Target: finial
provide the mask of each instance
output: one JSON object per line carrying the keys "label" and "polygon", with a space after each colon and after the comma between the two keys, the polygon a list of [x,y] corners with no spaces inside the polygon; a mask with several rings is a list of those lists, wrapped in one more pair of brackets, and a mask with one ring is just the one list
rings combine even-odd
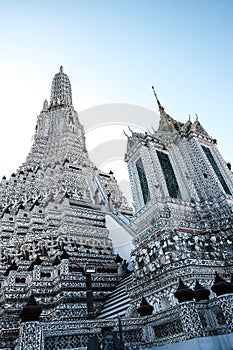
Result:
{"label": "finial", "polygon": [[198,117],[197,113],[195,113],[196,119],[196,121],[198,121]]}
{"label": "finial", "polygon": [[61,64],[60,69],[60,73],[63,73],[63,66]]}
{"label": "finial", "polygon": [[191,116],[192,115],[188,114],[188,121],[191,121]]}
{"label": "finial", "polygon": [[159,109],[160,112],[164,111],[164,109],[160,102],[156,93],[155,90],[154,86],[152,84],[152,89],[157,102]]}
{"label": "finial", "polygon": [[128,127],[129,131],[133,134],[133,133],[132,129],[130,129],[129,125]]}

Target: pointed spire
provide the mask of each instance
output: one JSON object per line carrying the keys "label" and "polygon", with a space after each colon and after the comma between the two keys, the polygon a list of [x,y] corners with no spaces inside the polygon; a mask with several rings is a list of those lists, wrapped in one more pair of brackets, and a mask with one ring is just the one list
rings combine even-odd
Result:
{"label": "pointed spire", "polygon": [[46,98],[43,104],[43,111],[47,111],[48,109],[48,102]]}
{"label": "pointed spire", "polygon": [[123,132],[124,134],[127,138],[128,140],[129,137],[123,128]]}
{"label": "pointed spire", "polygon": [[155,91],[155,89],[153,85],[152,84],[152,89],[157,102],[159,109],[160,113],[163,112],[164,112],[164,108],[161,104]]}
{"label": "pointed spire", "polygon": [[128,125],[128,128],[132,135],[133,135],[134,132],[132,130]]}

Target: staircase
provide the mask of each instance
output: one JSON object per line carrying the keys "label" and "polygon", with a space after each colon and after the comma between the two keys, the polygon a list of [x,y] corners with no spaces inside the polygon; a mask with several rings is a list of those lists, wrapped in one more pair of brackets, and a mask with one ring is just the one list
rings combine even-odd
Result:
{"label": "staircase", "polygon": [[124,317],[126,311],[131,301],[131,299],[127,293],[126,290],[127,283],[128,284],[132,282],[132,278],[131,274],[123,278],[112,293],[107,301],[104,303],[103,308],[101,312],[98,316],[97,318],[99,319],[108,318],[115,318],[118,316]]}

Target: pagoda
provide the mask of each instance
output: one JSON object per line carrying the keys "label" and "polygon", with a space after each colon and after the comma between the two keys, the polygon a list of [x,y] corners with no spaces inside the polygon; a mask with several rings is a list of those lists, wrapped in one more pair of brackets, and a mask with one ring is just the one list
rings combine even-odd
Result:
{"label": "pagoda", "polygon": [[[50,103],[45,100],[42,110],[37,119],[33,144],[27,159],[9,179],[3,177],[0,186],[0,321],[2,332],[2,345],[11,339],[9,344],[17,337],[21,321],[30,320],[40,320],[46,322],[89,319],[95,318],[109,295],[125,272],[122,266],[125,262],[114,252],[113,242],[106,224],[106,213],[121,228],[130,242],[135,234],[130,227],[123,229],[122,217],[129,221],[133,211],[128,206],[126,200],[122,194],[113,175],[100,172],[90,160],[87,152],[83,127],[80,123],[78,115],[73,106],[70,80],[61,67],[52,82]],[[37,307],[41,312],[34,311]]]}

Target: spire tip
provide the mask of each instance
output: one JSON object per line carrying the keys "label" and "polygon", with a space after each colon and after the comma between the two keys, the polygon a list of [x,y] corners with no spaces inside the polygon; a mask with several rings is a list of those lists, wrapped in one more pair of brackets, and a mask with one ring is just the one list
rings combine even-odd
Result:
{"label": "spire tip", "polygon": [[164,110],[163,106],[161,104],[155,91],[155,89],[153,85],[152,84],[152,89],[157,102],[159,109],[160,112],[163,112]]}

